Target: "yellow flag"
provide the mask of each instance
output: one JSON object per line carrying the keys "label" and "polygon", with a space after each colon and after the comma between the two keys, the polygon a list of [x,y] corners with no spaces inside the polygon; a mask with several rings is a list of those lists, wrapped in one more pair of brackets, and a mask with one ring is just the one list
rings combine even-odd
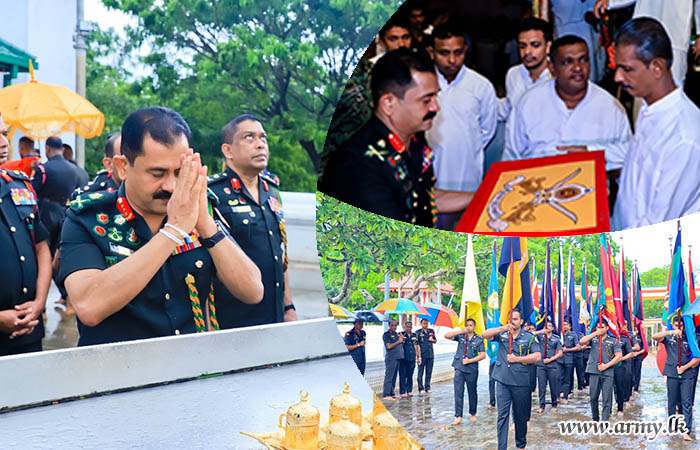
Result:
{"label": "yellow flag", "polygon": [[[476,270],[474,257],[474,253],[472,239],[472,235],[468,233],[468,246],[465,264],[465,273],[462,300],[462,307],[460,310],[460,326],[464,326],[465,320],[470,318],[474,320],[476,324],[474,331],[477,335],[482,335],[485,329],[485,325],[484,320]],[[465,302],[467,306],[466,318],[463,317],[464,308]]]}

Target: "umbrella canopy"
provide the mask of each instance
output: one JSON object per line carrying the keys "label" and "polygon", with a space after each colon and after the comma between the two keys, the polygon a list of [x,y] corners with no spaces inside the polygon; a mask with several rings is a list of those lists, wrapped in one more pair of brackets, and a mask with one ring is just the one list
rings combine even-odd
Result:
{"label": "umbrella canopy", "polygon": [[66,132],[73,132],[86,138],[91,138],[101,134],[104,126],[104,116],[92,103],[66,87],[37,82],[34,78],[34,71],[30,60],[30,72],[32,78],[30,82],[8,86],[0,90],[0,110],[5,123],[14,129],[18,128],[26,135],[35,139],[43,139]]}
{"label": "umbrella canopy", "polygon": [[339,305],[329,303],[330,310],[332,315],[335,319],[354,319],[356,318],[355,314],[351,312],[345,308]]}
{"label": "umbrella canopy", "polygon": [[356,317],[367,323],[381,323],[386,321],[386,317],[382,313],[376,312],[365,310],[357,310],[353,312],[356,316]]}
{"label": "umbrella canopy", "polygon": [[421,314],[416,317],[422,319],[426,319],[432,324],[438,326],[444,326],[452,328],[456,327],[459,321],[459,317],[455,311],[441,304],[433,303],[426,303],[422,305],[428,312],[428,314]]}
{"label": "umbrella canopy", "polygon": [[423,307],[417,303],[408,299],[402,298],[397,298],[383,301],[372,310],[386,314],[396,313],[397,314],[428,314],[428,311]]}

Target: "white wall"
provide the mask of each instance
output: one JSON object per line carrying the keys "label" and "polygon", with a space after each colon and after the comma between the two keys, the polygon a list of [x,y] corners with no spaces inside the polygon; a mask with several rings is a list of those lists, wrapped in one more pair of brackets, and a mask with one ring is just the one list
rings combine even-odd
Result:
{"label": "white wall", "polygon": [[[36,57],[39,67],[35,72],[35,78],[41,82],[65,86],[72,90],[76,90],[76,53],[73,47],[73,37],[76,25],[76,0],[0,0],[0,37],[6,41]],[[62,140],[75,148],[75,135],[71,133],[61,135]],[[21,73],[11,84],[16,84],[30,81],[29,74]],[[13,149],[17,149],[18,140],[23,134],[18,131],[14,136],[12,141]],[[14,158],[19,156],[14,150]]]}

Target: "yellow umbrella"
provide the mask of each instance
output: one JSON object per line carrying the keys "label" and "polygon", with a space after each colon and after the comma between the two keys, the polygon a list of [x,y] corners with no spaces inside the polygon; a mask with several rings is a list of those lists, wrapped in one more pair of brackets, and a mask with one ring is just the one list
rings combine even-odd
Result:
{"label": "yellow umbrella", "polygon": [[92,103],[66,87],[37,82],[34,78],[34,70],[30,59],[29,68],[32,80],[28,82],[10,86],[0,89],[0,112],[5,123],[14,130],[18,128],[26,135],[35,139],[44,139],[66,132],[73,132],[86,138],[90,138],[100,135],[104,126],[104,116]]}

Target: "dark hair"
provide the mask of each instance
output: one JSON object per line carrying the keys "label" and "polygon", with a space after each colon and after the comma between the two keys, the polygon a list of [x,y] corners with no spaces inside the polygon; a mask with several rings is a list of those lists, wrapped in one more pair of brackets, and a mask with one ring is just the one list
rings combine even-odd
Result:
{"label": "dark hair", "polygon": [[420,322],[425,321],[429,322],[430,321],[426,318],[422,318],[421,320],[422,321]]}
{"label": "dark hair", "polygon": [[453,37],[463,37],[467,42],[467,36],[463,29],[457,22],[453,21],[449,21],[435,26],[431,34],[433,39],[447,39]]}
{"label": "dark hair", "polygon": [[465,326],[466,324],[466,323],[471,321],[475,326],[476,324],[476,323],[474,319],[472,318],[467,318],[465,322]]}
{"label": "dark hair", "polygon": [[511,309],[511,314],[517,312],[519,315],[519,317],[522,321],[522,316],[520,310],[514,309],[512,311]]}
{"label": "dark hair", "polygon": [[551,24],[541,19],[530,17],[522,21],[518,27],[517,36],[524,32],[533,30],[542,32],[544,36],[545,42],[551,42],[553,38],[553,33]]}
{"label": "dark hair", "polygon": [[550,50],[550,58],[553,62],[556,56],[559,48],[566,46],[578,44],[584,44],[588,50],[588,46],[585,40],[578,36],[570,34],[557,38],[552,44]]}
{"label": "dark hair", "polygon": [[69,144],[65,143],[64,144],[63,142],[62,147],[64,150],[68,150],[72,152],[73,150],[73,149]]}
{"label": "dark hair", "polygon": [[109,134],[105,145],[105,157],[109,158],[113,158],[115,151],[115,147],[114,145],[116,140],[121,136],[121,132],[114,132]]}
{"label": "dark hair", "polygon": [[19,140],[19,144],[31,146],[33,147],[34,145],[34,141],[30,138],[26,136],[22,136]]}
{"label": "dark hair", "polygon": [[412,71],[435,73],[434,65],[426,56],[420,53],[415,53],[409,49],[405,48],[401,48],[388,52],[379,59],[372,69],[371,87],[372,97],[375,107],[378,105],[380,96],[390,92],[402,100],[407,89],[411,87],[413,83],[412,76]]}
{"label": "dark hair", "polygon": [[63,149],[63,143],[61,139],[61,138],[54,136],[47,138],[45,145],[47,148],[56,149]]}
{"label": "dark hair", "polygon": [[635,57],[644,63],[647,69],[654,58],[661,58],[666,60],[667,68],[671,68],[673,61],[673,52],[670,39],[666,31],[661,23],[655,19],[648,17],[643,17],[630,20],[619,29],[614,38],[615,45],[635,45]]}
{"label": "dark hair", "polygon": [[380,40],[384,40],[386,33],[393,28],[398,27],[406,29],[408,31],[410,31],[410,26],[407,19],[405,15],[398,12],[391,17],[379,31],[378,35],[379,35]]}
{"label": "dark hair", "polygon": [[189,143],[191,136],[190,128],[182,117],[172,109],[160,106],[155,106],[140,109],[130,114],[126,119],[121,130],[122,140],[121,149],[122,153],[132,166],[137,157],[143,154],[143,140],[148,134],[154,141],[167,146],[172,145],[177,137],[184,135]]}
{"label": "dark hair", "polygon": [[222,128],[221,133],[222,144],[227,144],[232,142],[233,138],[239,124],[245,121],[254,121],[260,123],[262,122],[259,119],[253,115],[249,114],[242,114],[231,120]]}

